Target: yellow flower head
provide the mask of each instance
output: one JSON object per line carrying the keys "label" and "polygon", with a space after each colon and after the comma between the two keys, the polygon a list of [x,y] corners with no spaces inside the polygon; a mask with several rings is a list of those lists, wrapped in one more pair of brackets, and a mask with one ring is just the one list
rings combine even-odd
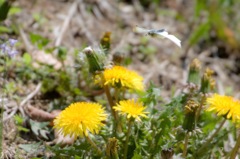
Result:
{"label": "yellow flower head", "polygon": [[207,103],[210,105],[207,111],[214,111],[218,114],[216,115],[221,115],[231,120],[235,123],[239,123],[240,121],[240,101],[235,99],[232,97],[228,96],[224,96],[216,94],[215,93],[212,97],[208,98],[207,99]]}
{"label": "yellow flower head", "polygon": [[133,100],[135,99],[132,99],[128,100],[124,100],[119,102],[119,104],[116,104],[118,105],[113,107],[115,110],[120,112],[120,114],[126,114],[128,119],[132,117],[137,119],[135,120],[141,121],[140,116],[144,117],[148,117],[145,115],[149,112],[145,112],[143,111],[147,108],[145,107],[144,107],[142,103],[138,101]]}
{"label": "yellow flower head", "polygon": [[104,84],[105,85],[109,85],[113,87],[117,87],[119,88],[124,87],[130,89],[141,91],[145,90],[144,89],[143,80],[143,78],[135,72],[127,69],[121,66],[114,66],[111,68],[107,69],[103,72]]}
{"label": "yellow flower head", "polygon": [[78,136],[82,137],[88,135],[88,132],[95,133],[97,134],[102,126],[105,125],[101,122],[107,119],[107,115],[101,105],[97,103],[77,102],[78,103],[74,103],[69,106],[58,115],[54,121],[54,128],[55,128],[61,132],[64,136],[68,135],[73,136],[76,138]]}

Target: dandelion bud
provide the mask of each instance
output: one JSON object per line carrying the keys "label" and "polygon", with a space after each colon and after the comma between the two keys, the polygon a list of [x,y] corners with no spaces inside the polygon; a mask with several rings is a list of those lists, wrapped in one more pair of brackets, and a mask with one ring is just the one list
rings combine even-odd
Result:
{"label": "dandelion bud", "polygon": [[161,152],[161,155],[162,159],[172,159],[174,154],[174,150],[171,148],[167,149],[163,149]]}
{"label": "dandelion bud", "polygon": [[110,46],[111,42],[110,44],[111,37],[110,39],[111,33],[112,32],[105,32],[105,33],[100,42],[101,46],[106,54],[108,54],[110,49]]}
{"label": "dandelion bud", "polygon": [[108,141],[106,149],[106,154],[109,159],[119,159],[118,154],[118,141],[114,136],[113,138],[109,138]]}
{"label": "dandelion bud", "polygon": [[216,85],[216,81],[212,78],[210,78],[210,89],[213,90],[214,90]]}
{"label": "dandelion bud", "polygon": [[188,81],[189,83],[193,83],[197,85],[200,83],[200,74],[201,64],[199,60],[198,59],[194,59],[190,65],[189,73],[188,77]]}
{"label": "dandelion bud", "polygon": [[113,61],[115,65],[120,65],[122,62],[124,58],[123,54],[119,53],[121,52],[117,52],[113,54]]}
{"label": "dandelion bud", "polygon": [[213,70],[212,70],[208,68],[205,70],[205,71],[203,76],[201,80],[201,85],[200,92],[204,93],[208,93],[210,90],[214,89],[215,83],[215,82],[212,77],[213,72],[214,74]]}
{"label": "dandelion bud", "polygon": [[195,120],[196,113],[199,106],[199,105],[196,101],[192,100],[188,100],[184,108],[185,117],[183,125],[183,129],[187,130],[189,133],[189,131],[193,131],[195,128],[196,123]]}
{"label": "dandelion bud", "polygon": [[95,71],[99,71],[103,70],[103,63],[101,63],[98,57],[94,51],[91,47],[88,47],[84,49],[83,52],[84,53],[85,53],[88,60],[89,66],[89,71],[94,74],[95,73],[97,72]]}

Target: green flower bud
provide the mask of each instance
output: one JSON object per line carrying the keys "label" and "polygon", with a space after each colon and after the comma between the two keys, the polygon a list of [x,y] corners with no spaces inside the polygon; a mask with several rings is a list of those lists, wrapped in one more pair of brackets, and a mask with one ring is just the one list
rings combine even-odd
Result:
{"label": "green flower bud", "polygon": [[189,73],[188,77],[188,81],[189,83],[193,83],[197,85],[200,83],[200,74],[201,64],[199,60],[198,59],[194,59],[190,65]]}
{"label": "green flower bud", "polygon": [[108,54],[110,49],[111,41],[111,37],[110,39],[111,33],[112,32],[105,32],[104,36],[102,37],[100,42],[101,46],[103,49],[106,55],[107,54]]}
{"label": "green flower bud", "polygon": [[196,101],[192,100],[188,100],[184,108],[185,118],[184,117],[183,129],[187,130],[189,132],[193,131],[194,130],[195,130],[196,123],[195,118],[197,110],[199,106],[199,105]]}
{"label": "green flower bud", "polygon": [[212,74],[214,73],[211,69],[207,68],[204,73],[203,78],[202,76],[201,83],[200,92],[205,93],[211,92],[209,91],[212,90],[215,88],[215,82],[213,78],[212,79]]}
{"label": "green flower bud", "polygon": [[124,58],[123,54],[119,53],[121,52],[117,52],[113,54],[113,61],[115,65],[119,65],[123,62]]}
{"label": "green flower bud", "polygon": [[162,159],[172,159],[174,154],[174,150],[171,148],[167,149],[163,149],[161,152],[161,155]]}
{"label": "green flower bud", "polygon": [[114,136],[113,138],[109,138],[108,141],[106,149],[106,154],[109,159],[119,159],[118,154],[118,141]]}
{"label": "green flower bud", "polygon": [[84,49],[83,52],[84,54],[85,52],[89,65],[89,71],[94,74],[98,71],[102,71],[103,69],[103,64],[99,59],[96,53],[91,47],[88,47]]}

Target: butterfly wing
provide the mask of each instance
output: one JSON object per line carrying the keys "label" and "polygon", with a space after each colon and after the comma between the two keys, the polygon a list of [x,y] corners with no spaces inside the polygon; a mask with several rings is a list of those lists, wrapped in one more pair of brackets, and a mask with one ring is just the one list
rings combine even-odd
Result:
{"label": "butterfly wing", "polygon": [[142,34],[148,34],[149,30],[142,28],[141,28],[137,26],[136,25],[133,29],[134,32]]}
{"label": "butterfly wing", "polygon": [[155,33],[157,34],[172,41],[174,43],[179,47],[181,48],[181,42],[178,38],[173,35],[167,33],[169,32],[166,31],[161,31],[163,32],[159,32]]}
{"label": "butterfly wing", "polygon": [[169,34],[168,33],[165,29],[155,30],[151,30],[145,29],[137,26],[136,25],[133,29],[134,32],[147,35],[154,37],[154,36],[159,35],[162,37],[166,38],[170,40],[175,43],[175,44],[181,48],[181,42],[178,38],[173,35]]}

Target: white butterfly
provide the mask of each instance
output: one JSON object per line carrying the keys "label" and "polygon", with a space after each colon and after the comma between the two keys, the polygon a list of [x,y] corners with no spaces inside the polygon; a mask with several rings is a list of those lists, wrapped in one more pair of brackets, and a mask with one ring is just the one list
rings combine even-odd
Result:
{"label": "white butterfly", "polygon": [[159,35],[165,38],[167,38],[173,42],[178,46],[181,48],[181,41],[176,37],[174,35],[168,34],[168,32],[164,29],[157,30],[153,29],[148,30],[148,29],[141,28],[136,26],[137,27],[134,27],[133,31],[137,33],[140,33],[148,35],[153,37],[155,36],[159,36]]}

